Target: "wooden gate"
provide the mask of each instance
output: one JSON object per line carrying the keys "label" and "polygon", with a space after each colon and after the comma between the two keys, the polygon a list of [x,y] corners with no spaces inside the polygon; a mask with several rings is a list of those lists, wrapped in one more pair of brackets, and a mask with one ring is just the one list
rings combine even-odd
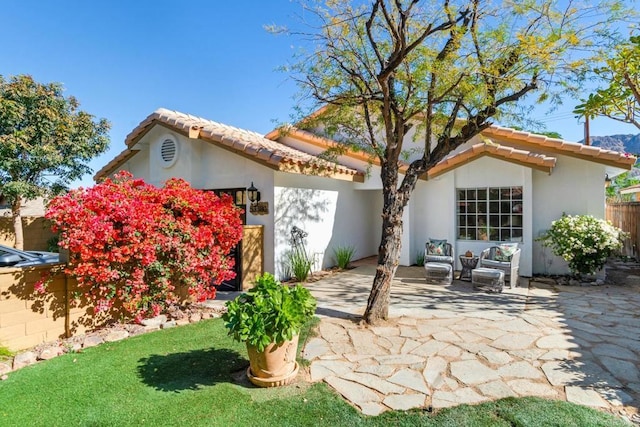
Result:
{"label": "wooden gate", "polygon": [[640,223],[639,219],[640,215],[640,202],[622,202],[618,203],[606,204],[606,219],[610,221],[613,225],[621,229],[629,235],[624,241],[624,246],[621,254],[632,257],[638,257],[638,250],[640,250]]}

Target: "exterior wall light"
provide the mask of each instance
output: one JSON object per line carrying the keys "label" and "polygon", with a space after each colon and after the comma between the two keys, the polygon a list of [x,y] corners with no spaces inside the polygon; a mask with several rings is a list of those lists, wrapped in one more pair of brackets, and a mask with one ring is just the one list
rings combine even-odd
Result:
{"label": "exterior wall light", "polygon": [[254,215],[265,215],[269,213],[268,206],[268,202],[261,202],[261,197],[260,193],[251,181],[251,186],[247,188],[247,197],[251,203],[250,202],[249,211]]}
{"label": "exterior wall light", "polygon": [[252,204],[256,203],[260,201],[260,193],[254,185],[252,181],[251,185],[248,189],[247,187],[247,196],[249,200]]}

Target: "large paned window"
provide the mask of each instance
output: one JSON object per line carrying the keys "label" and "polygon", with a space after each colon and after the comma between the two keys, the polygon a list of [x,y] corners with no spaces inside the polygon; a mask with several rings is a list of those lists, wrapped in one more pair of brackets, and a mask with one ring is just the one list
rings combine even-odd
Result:
{"label": "large paned window", "polygon": [[457,239],[462,240],[480,240],[521,242],[523,234],[522,220],[523,206],[522,187],[485,188],[471,188],[457,189]]}

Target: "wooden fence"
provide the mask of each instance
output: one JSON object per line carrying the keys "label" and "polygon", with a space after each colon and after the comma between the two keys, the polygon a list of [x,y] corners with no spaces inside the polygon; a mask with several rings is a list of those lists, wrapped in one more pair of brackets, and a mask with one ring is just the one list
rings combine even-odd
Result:
{"label": "wooden fence", "polygon": [[640,247],[640,202],[622,202],[616,203],[606,204],[606,219],[610,221],[615,226],[626,232],[629,236],[625,239],[622,254],[628,256],[638,258]]}

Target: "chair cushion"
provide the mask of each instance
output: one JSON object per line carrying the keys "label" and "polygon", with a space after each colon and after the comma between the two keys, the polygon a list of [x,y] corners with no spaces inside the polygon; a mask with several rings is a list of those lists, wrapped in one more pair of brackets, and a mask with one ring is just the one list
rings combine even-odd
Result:
{"label": "chair cushion", "polygon": [[518,248],[518,243],[503,243],[498,245],[495,252],[495,258],[494,256],[495,261],[510,262],[512,256]]}
{"label": "chair cushion", "polygon": [[453,264],[453,257],[448,256],[444,255],[427,255],[425,258],[425,262],[446,263]]}
{"label": "chair cushion", "polygon": [[446,248],[447,240],[429,239],[427,243],[427,255],[440,255],[438,256],[446,255]]}
{"label": "chair cushion", "polygon": [[509,262],[503,262],[484,258],[482,262],[482,267],[488,268],[507,269],[511,266]]}

